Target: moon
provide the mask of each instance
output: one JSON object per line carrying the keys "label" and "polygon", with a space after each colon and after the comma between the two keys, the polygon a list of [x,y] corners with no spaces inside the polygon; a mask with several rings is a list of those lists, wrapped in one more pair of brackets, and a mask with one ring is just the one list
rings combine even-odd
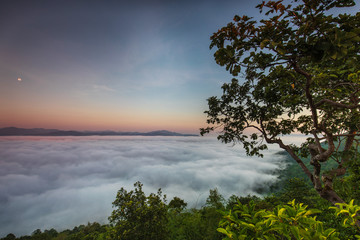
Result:
{"label": "moon", "polygon": [[20,83],[22,80],[19,76],[17,79]]}

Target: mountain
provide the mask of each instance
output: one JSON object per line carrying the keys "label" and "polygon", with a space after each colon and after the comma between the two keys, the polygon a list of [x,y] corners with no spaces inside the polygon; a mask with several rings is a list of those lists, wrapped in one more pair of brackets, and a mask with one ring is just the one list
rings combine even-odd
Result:
{"label": "mountain", "polygon": [[52,129],[34,128],[30,129],[11,127],[4,128],[0,128],[0,136],[95,136],[93,135],[102,136],[199,136],[195,134],[185,134],[167,131],[168,130],[161,130],[142,133],[143,132],[126,132],[104,131],[66,131],[64,130]]}
{"label": "mountain", "polygon": [[5,128],[1,128],[0,131],[0,135],[4,136],[19,135],[44,135],[48,134],[52,132],[59,131],[55,129],[48,129],[38,128],[28,129],[12,127],[7,127]]}

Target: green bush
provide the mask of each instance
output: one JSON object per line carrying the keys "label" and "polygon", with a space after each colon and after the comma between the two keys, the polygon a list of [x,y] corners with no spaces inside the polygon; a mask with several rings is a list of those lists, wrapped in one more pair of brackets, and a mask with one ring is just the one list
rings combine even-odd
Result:
{"label": "green bush", "polygon": [[[324,223],[318,220],[315,215],[323,212],[317,209],[309,209],[302,203],[297,203],[293,200],[287,204],[276,206],[273,210],[257,209],[256,205],[253,200],[248,204],[243,204],[239,201],[232,209],[223,212],[223,218],[219,225],[218,231],[222,233],[226,236],[223,240],[236,240],[259,239],[275,240],[276,239],[291,239],[318,240],[322,239],[333,240],[339,240],[340,233],[337,229],[324,227]],[[343,218],[342,227],[348,228],[352,228],[354,234],[350,234],[340,239],[360,239],[359,230],[360,232],[359,220],[360,206],[354,205],[352,200],[349,204],[343,203],[337,205],[337,207],[330,207],[331,210],[335,210],[335,215]]]}

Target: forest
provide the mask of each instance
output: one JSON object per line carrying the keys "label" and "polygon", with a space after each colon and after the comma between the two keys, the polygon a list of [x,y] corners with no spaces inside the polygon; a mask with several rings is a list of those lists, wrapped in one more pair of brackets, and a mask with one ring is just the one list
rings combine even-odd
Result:
{"label": "forest", "polygon": [[[187,208],[187,203],[179,197],[167,200],[161,189],[147,196],[143,191],[143,183],[135,182],[133,190],[120,189],[113,203],[114,210],[109,218],[109,224],[90,223],[59,232],[55,229],[45,230],[36,229],[30,236],[17,237],[10,233],[4,239],[79,239],[166,240],[195,239],[199,240],[226,239],[360,239],[360,157],[359,153],[360,107],[360,12],[353,15],[345,13],[335,15],[332,11],[355,6],[354,0],[295,0],[290,3],[279,1],[264,1],[257,6],[263,17],[259,22],[248,16],[235,16],[228,25],[220,29],[211,36],[210,48],[215,49],[214,56],[216,63],[225,67],[234,78],[222,86],[223,95],[208,98],[207,122],[208,126],[200,130],[203,135],[219,129],[218,139],[222,142],[240,144],[248,156],[260,157],[270,143],[280,147],[288,160],[287,168],[278,172],[279,181],[268,190],[259,192],[259,196],[232,196],[225,200],[221,195],[221,189],[211,189],[205,204],[200,208]],[[300,146],[285,143],[282,137],[294,133],[306,135],[308,139]]]}

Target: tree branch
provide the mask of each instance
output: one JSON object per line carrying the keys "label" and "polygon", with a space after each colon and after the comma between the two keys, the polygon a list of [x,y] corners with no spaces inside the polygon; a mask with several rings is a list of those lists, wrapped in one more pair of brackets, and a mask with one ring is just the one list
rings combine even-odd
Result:
{"label": "tree branch", "polygon": [[[352,132],[354,133],[342,134],[337,134],[332,136],[335,137],[342,137],[355,136],[353,137],[357,136],[360,136],[360,133]],[[325,137],[321,137],[323,138],[319,138],[319,140],[323,140],[327,138]]]}
{"label": "tree branch", "polygon": [[299,67],[295,60],[291,60],[290,63],[293,67],[296,72],[304,76],[306,79],[305,91],[306,97],[308,100],[309,106],[312,114],[312,118],[314,122],[314,128],[317,129],[319,128],[318,123],[318,116],[317,114],[316,107],[314,104],[310,90],[312,79],[312,78],[311,74],[308,73]]}
{"label": "tree branch", "polygon": [[311,172],[306,166],[303,161],[299,158],[291,148],[289,145],[285,145],[282,140],[277,138],[275,139],[269,138],[266,133],[264,128],[263,125],[262,121],[260,121],[260,125],[263,130],[262,132],[265,140],[266,140],[267,143],[272,144],[278,144],[280,148],[284,149],[285,151],[289,153],[292,158],[296,161],[303,170],[304,172],[312,182],[314,181],[313,176]]}
{"label": "tree branch", "polygon": [[321,100],[315,104],[314,105],[315,107],[319,107],[324,104],[327,103],[330,105],[338,108],[353,109],[359,108],[360,110],[360,105],[353,104],[351,105],[346,104],[337,102],[327,99],[323,99]]}

